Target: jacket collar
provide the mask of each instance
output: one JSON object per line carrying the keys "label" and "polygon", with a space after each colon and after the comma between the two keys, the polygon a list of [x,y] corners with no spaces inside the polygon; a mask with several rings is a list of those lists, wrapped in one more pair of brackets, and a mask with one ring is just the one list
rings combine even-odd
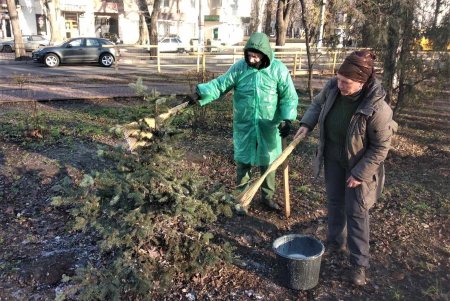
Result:
{"label": "jacket collar", "polygon": [[[371,116],[377,110],[380,105],[380,101],[384,101],[386,93],[381,85],[378,80],[376,80],[366,88],[367,90],[363,96],[361,102],[356,111],[356,112],[367,116]],[[333,85],[334,90],[331,96],[335,99],[337,95],[338,91],[337,83],[337,79],[335,77]]]}

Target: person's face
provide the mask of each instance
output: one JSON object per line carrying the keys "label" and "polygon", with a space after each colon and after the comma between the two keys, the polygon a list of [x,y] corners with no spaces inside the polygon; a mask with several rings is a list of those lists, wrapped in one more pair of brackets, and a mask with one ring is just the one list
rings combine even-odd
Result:
{"label": "person's face", "polygon": [[250,65],[253,66],[257,66],[261,61],[263,57],[263,54],[249,51],[247,53],[247,59]]}
{"label": "person's face", "polygon": [[354,94],[361,90],[363,86],[363,83],[357,82],[343,76],[338,73],[337,76],[338,88],[343,96],[346,96]]}

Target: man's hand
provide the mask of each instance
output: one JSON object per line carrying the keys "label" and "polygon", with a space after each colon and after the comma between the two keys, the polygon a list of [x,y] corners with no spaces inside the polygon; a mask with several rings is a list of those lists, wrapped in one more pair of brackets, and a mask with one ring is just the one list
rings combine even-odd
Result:
{"label": "man's hand", "polygon": [[280,135],[283,138],[287,137],[290,133],[292,126],[292,124],[290,120],[283,120],[278,127]]}
{"label": "man's hand", "polygon": [[347,180],[347,187],[350,188],[355,188],[362,184],[362,181],[357,180],[357,179],[350,175],[350,176]]}
{"label": "man's hand", "polygon": [[295,135],[294,138],[295,139],[301,135],[303,135],[301,134],[307,135],[309,131],[310,131],[308,127],[304,126],[301,126]]}
{"label": "man's hand", "polygon": [[190,102],[189,103],[189,105],[199,105],[199,100],[200,96],[196,93],[191,94],[186,96],[186,101]]}

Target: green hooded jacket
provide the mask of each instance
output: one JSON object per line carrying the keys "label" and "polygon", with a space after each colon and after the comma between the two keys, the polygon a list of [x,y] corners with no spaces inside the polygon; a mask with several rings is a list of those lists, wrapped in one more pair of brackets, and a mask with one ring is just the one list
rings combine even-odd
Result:
{"label": "green hooded jacket", "polygon": [[219,98],[234,88],[233,103],[233,127],[234,157],[235,161],[256,166],[265,166],[273,162],[281,154],[281,138],[278,130],[278,126],[282,120],[295,120],[297,116],[298,97],[292,79],[286,66],[280,61],[274,58],[274,54],[270,46],[268,37],[263,33],[253,33],[244,49],[255,49],[266,55],[270,62],[267,67],[259,70],[248,66],[244,58],[240,60],[231,66],[226,73],[211,81],[197,86],[197,92],[200,96],[200,105],[205,105]]}

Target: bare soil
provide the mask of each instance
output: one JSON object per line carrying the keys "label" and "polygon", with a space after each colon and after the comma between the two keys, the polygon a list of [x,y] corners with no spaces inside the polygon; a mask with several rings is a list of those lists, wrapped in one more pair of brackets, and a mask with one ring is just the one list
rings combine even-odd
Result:
{"label": "bare soil", "polygon": [[[356,287],[347,280],[349,265],[346,259],[334,254],[323,255],[319,282],[316,287],[307,291],[297,291],[285,287],[277,273],[277,261],[271,246],[274,239],[289,233],[310,234],[324,241],[326,236],[326,204],[322,179],[312,178],[310,161],[317,141],[316,133],[298,146],[289,160],[292,210],[289,220],[280,213],[268,211],[258,201],[258,194],[253,202],[248,216],[224,217],[210,227],[215,236],[228,240],[235,247],[233,263],[223,263],[195,276],[188,282],[175,282],[163,300],[449,300],[449,222],[450,132],[448,101],[443,96],[441,101],[428,102],[405,108],[398,117],[400,128],[386,163],[387,181],[384,195],[371,211],[371,265],[366,286]],[[61,189],[65,177],[80,180],[84,173],[107,168],[111,162],[99,161],[94,154],[100,148],[108,148],[123,144],[122,140],[105,135],[93,133],[89,138],[66,140],[49,144],[39,144],[39,137],[30,133],[13,135],[0,131],[0,300],[54,300],[57,293],[65,288],[65,277],[73,275],[75,269],[96,256],[96,247],[90,239],[67,229],[68,213],[50,205],[51,195]],[[185,151],[185,158],[178,168],[209,177],[209,184],[222,183],[232,192],[235,174],[232,145],[231,110],[222,107],[211,110],[206,124],[186,131],[186,137],[174,146]],[[90,106],[121,106],[125,109],[137,103],[103,100],[99,102],[61,102],[50,104],[38,104],[38,110],[76,112]],[[10,126],[19,121],[13,118],[15,112],[34,113],[30,104],[0,106],[0,127]],[[278,175],[278,202],[283,205],[281,175]],[[100,126],[105,120],[92,119],[93,124]]]}

